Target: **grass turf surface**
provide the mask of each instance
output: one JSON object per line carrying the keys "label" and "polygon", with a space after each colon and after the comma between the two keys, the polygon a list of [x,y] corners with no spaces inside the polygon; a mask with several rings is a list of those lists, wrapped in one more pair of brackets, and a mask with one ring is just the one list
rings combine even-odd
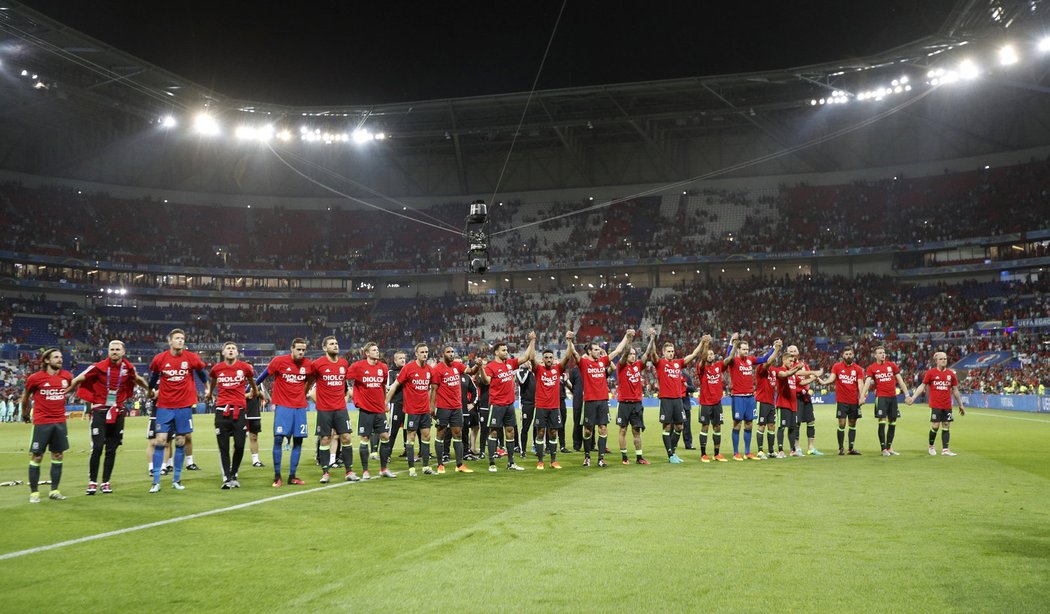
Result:
{"label": "grass turf surface", "polygon": [[[0,488],[0,555],[257,501],[255,505],[0,560],[0,589],[7,610],[150,608],[239,611],[366,608],[398,611],[579,610],[585,607],[640,611],[731,609],[735,611],[1043,611],[1050,580],[1050,464],[1037,452],[1050,434],[1050,416],[976,409],[957,419],[952,432],[956,458],[928,457],[926,409],[904,407],[895,443],[901,457],[879,457],[874,420],[869,415],[859,422],[858,447],[865,456],[838,458],[832,408],[817,407],[817,443],[828,457],[701,464],[697,452],[680,451],[687,464],[667,465],[653,409],[647,415],[646,450],[652,466],[620,466],[615,435],[610,439],[610,469],[581,468],[582,454],[560,455],[564,470],[537,472],[531,454],[524,473],[486,473],[484,461],[471,464],[479,473],[426,476],[320,487],[309,440],[298,472],[309,485],[272,490],[270,415],[265,413],[261,455],[267,468],[242,467],[240,490],[220,491],[217,453],[207,417],[199,419],[195,458],[204,471],[182,473],[186,491],[176,493],[165,475],[161,494],[148,495],[143,418],[129,418],[113,481],[115,495],[85,497],[89,441],[86,422],[72,421],[61,489],[69,500],[49,501],[30,506],[27,486]],[[0,423],[0,481],[26,480],[30,426]],[[722,451],[733,451],[727,423]],[[49,461],[45,456],[41,476],[47,480]],[[403,471],[403,458],[391,465]]]}

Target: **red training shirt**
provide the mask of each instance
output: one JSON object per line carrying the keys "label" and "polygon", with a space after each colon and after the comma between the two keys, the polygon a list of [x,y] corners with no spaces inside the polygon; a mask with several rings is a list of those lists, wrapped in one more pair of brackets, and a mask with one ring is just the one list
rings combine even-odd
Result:
{"label": "red training shirt", "polygon": [[217,389],[216,396],[216,407],[230,407],[242,409],[246,407],[246,398],[245,387],[248,380],[254,378],[254,370],[250,364],[236,359],[232,365],[223,360],[212,367],[210,374],[215,380]]}
{"label": "red training shirt", "polygon": [[169,349],[156,355],[150,365],[150,371],[161,374],[157,391],[156,408],[176,409],[195,406],[198,398],[196,385],[193,379],[193,372],[207,367],[197,354],[184,349],[179,355],[174,355]]}
{"label": "red training shirt", "polygon": [[30,391],[33,407],[33,424],[59,424],[66,422],[65,404],[66,395],[65,391],[74,377],[69,371],[61,370],[56,375],[51,375],[45,370],[32,373],[25,381],[25,390]]}
{"label": "red training shirt", "polygon": [[430,412],[430,404],[429,397],[433,375],[429,366],[425,364],[421,366],[414,360],[405,364],[398,374],[397,381],[401,383],[403,394],[403,406],[405,414],[426,414]]}
{"label": "red training shirt", "polygon": [[362,359],[351,365],[346,378],[354,381],[353,394],[353,403],[360,410],[372,413],[385,413],[386,409],[385,401],[386,387],[386,380],[388,369],[384,362],[378,362],[374,365],[369,363],[367,359]]}
{"label": "red training shirt", "polygon": [[346,375],[350,365],[342,356],[333,362],[325,355],[313,361],[313,366],[317,374],[315,389],[316,400],[315,404],[317,411],[335,411],[347,409],[346,398]]}
{"label": "red training shirt", "polygon": [[515,372],[519,365],[518,359],[509,358],[504,362],[490,361],[485,364],[484,370],[490,380],[489,387],[489,407],[498,405],[503,406],[513,405],[515,399],[514,388]]}
{"label": "red training shirt", "polygon": [[900,371],[896,364],[886,361],[881,365],[876,362],[869,365],[866,371],[866,376],[872,377],[876,384],[876,397],[894,397],[897,395],[895,377]]}
{"label": "red training shirt", "polygon": [[929,391],[929,405],[931,409],[944,410],[951,410],[952,406],[952,401],[951,392],[952,388],[958,385],[959,381],[954,371],[950,369],[940,370],[935,368],[926,371],[923,380]]}

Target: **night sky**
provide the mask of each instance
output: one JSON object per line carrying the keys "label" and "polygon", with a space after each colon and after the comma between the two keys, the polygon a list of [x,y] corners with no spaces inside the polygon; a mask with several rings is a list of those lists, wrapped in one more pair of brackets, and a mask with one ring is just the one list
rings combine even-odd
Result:
{"label": "night sky", "polygon": [[[562,3],[550,0],[488,1],[277,2],[97,0],[92,1],[32,0],[25,4],[69,26],[227,96],[290,105],[366,104],[529,91]],[[883,50],[935,33],[945,21],[956,0],[858,0],[771,2],[624,2],[569,0],[537,88],[544,89],[730,73],[790,67],[859,56]]]}

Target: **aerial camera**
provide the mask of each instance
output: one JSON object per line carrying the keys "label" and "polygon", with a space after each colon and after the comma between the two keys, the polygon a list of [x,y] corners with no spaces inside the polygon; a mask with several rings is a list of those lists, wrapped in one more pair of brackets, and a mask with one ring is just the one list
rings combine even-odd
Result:
{"label": "aerial camera", "polygon": [[468,265],[470,273],[481,275],[486,273],[489,267],[488,250],[488,238],[484,231],[487,223],[487,204],[482,200],[475,200],[470,205],[464,232],[468,242]]}

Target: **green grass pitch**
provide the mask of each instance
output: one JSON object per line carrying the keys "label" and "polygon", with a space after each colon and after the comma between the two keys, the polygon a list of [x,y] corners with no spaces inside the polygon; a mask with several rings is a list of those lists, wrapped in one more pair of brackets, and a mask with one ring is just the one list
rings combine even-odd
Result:
{"label": "green grass pitch", "polygon": [[[265,469],[241,468],[241,490],[220,491],[217,450],[207,416],[198,420],[195,459],[204,471],[184,473],[185,492],[174,492],[166,475],[161,494],[147,495],[144,418],[129,418],[111,495],[85,496],[89,441],[85,422],[70,421],[71,442],[61,488],[68,501],[45,501],[31,506],[26,485],[0,488],[0,557],[39,547],[257,501],[262,503],[68,545],[0,559],[0,599],[5,611],[161,610],[248,612],[300,610],[447,611],[811,611],[1046,611],[1050,581],[1050,466],[1043,451],[1050,436],[1050,416],[974,409],[954,423],[952,444],[959,457],[928,456],[926,408],[903,408],[895,446],[903,455],[887,459],[879,456],[875,424],[868,405],[857,435],[862,457],[836,457],[835,421],[831,407],[818,407],[817,445],[830,455],[797,459],[700,464],[697,452],[682,452],[686,465],[667,464],[654,411],[647,414],[646,454],[652,466],[620,466],[615,435],[610,441],[612,467],[583,469],[581,453],[560,456],[565,470],[537,472],[531,454],[524,473],[487,473],[483,462],[471,463],[478,473],[425,476],[321,487],[309,440],[299,473],[310,485],[273,490],[267,414],[260,442]],[[0,481],[27,479],[29,425],[0,424]],[[732,450],[728,423],[722,450]],[[391,467],[400,472],[406,465],[400,458]]]}

